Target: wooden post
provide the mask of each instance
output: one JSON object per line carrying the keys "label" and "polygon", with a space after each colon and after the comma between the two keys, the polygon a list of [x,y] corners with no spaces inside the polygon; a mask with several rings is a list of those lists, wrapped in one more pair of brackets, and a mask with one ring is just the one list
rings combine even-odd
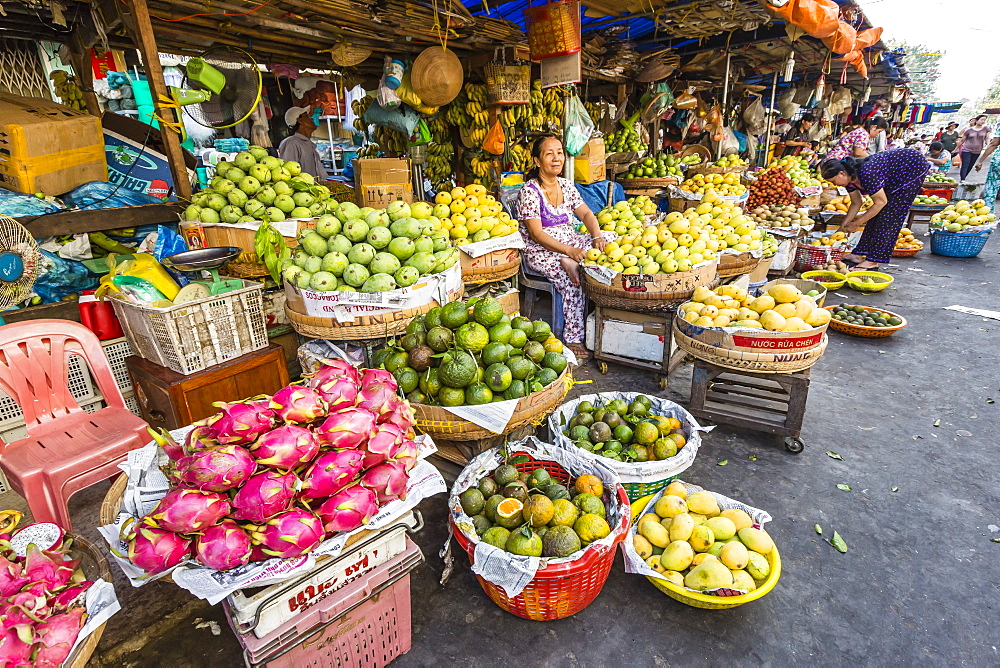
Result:
{"label": "wooden post", "polygon": [[[164,79],[146,0],[133,0],[133,10],[130,21],[126,19],[126,24],[137,47],[141,54],[156,113],[167,122],[181,121],[172,108],[162,107],[159,100],[161,96],[170,97]],[[191,184],[188,177],[179,134],[161,124],[160,132],[173,178],[176,195],[182,199],[189,199],[192,194]]]}

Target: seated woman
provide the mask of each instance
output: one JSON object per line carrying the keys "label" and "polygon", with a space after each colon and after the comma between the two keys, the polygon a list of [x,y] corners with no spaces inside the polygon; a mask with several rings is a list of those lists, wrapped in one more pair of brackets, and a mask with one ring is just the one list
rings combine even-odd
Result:
{"label": "seated woman", "polygon": [[[535,166],[528,174],[527,182],[520,192],[518,204],[519,217],[530,234],[524,253],[525,262],[534,271],[547,277],[562,297],[565,325],[562,339],[583,360],[590,355],[583,346],[584,334],[584,296],[580,286],[579,265],[589,248],[603,249],[608,241],[615,238],[614,232],[601,232],[596,216],[582,200],[572,181],[562,178],[565,157],[561,140],[549,135],[540,137],[533,143],[532,154]],[[585,224],[588,234],[577,232],[577,217]]]}

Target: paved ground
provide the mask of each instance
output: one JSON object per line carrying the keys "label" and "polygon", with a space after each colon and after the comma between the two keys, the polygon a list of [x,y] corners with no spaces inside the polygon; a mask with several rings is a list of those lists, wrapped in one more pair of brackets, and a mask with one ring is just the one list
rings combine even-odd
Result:
{"label": "paved ground", "polygon": [[[443,566],[437,554],[446,537],[443,495],[421,505],[428,526],[416,537],[427,561],[412,575],[413,649],[396,663],[401,666],[462,665],[489,666],[513,661],[533,665],[789,665],[796,661],[817,665],[999,665],[997,621],[1000,579],[1000,530],[988,528],[1000,524],[1000,476],[996,464],[996,435],[1000,430],[1000,322],[942,309],[954,304],[1000,311],[1000,241],[993,239],[978,259],[958,260],[922,253],[888,268],[897,280],[886,292],[868,297],[845,289],[830,299],[881,306],[904,314],[911,325],[889,339],[857,339],[833,332],[827,353],[814,368],[803,437],[807,445],[802,455],[787,454],[772,437],[720,428],[710,434],[686,479],[769,511],[775,519],[769,528],[781,550],[784,572],[775,590],[759,601],[729,611],[705,611],[687,607],[663,595],[644,579],[624,573],[619,556],[601,596],[575,618],[549,623],[527,622],[501,611],[483,593],[459,552],[455,572],[447,587],[437,584]],[[105,665],[234,666],[240,664],[239,648],[217,608],[207,609],[173,585],[155,583],[136,591],[119,581],[124,610],[113,622],[99,648]],[[685,402],[690,384],[690,366],[681,367],[663,393],[648,374],[614,365],[604,381]],[[103,487],[74,499],[78,529],[91,536]],[[828,537],[836,529],[851,547],[847,554],[838,553],[812,530],[818,522]],[[195,627],[195,618],[221,622],[221,635]],[[828,450],[844,456],[842,462],[825,455]],[[0,497],[0,505],[11,506],[10,494]],[[852,492],[838,490],[837,483],[850,484]],[[178,611],[166,624],[160,620],[170,611]],[[591,365],[581,375],[596,375]]]}

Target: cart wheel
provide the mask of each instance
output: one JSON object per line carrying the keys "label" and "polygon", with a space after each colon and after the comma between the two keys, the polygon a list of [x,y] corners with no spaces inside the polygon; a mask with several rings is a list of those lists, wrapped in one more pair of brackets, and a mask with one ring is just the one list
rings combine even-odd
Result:
{"label": "cart wheel", "polygon": [[668,390],[669,381],[668,376],[659,376],[658,380],[659,388],[662,390]]}
{"label": "cart wheel", "polygon": [[608,371],[608,366],[606,362],[602,361],[598,362],[598,369],[601,374],[606,374]]}
{"label": "cart wheel", "polygon": [[784,440],[786,450],[795,454],[800,454],[804,449],[804,444],[802,440],[798,438],[786,437]]}

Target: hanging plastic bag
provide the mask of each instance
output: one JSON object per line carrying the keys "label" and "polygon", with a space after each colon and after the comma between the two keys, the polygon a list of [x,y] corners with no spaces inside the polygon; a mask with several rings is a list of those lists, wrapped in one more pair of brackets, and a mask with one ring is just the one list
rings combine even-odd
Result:
{"label": "hanging plastic bag", "polygon": [[832,36],[822,39],[823,43],[832,51],[837,54],[845,54],[855,50],[857,39],[857,32],[855,28],[844,22],[839,22],[838,29]]}
{"label": "hanging plastic bag", "polygon": [[789,23],[801,27],[810,36],[820,39],[830,36],[837,32],[839,21],[839,7],[834,0],[791,0],[779,8],[768,4],[769,9]]}
{"label": "hanging plastic bag", "polygon": [[692,94],[690,89],[688,89],[676,97],[673,106],[678,109],[688,110],[697,108],[698,103],[698,99]]}
{"label": "hanging plastic bag", "polygon": [[723,124],[722,114],[719,105],[714,105],[708,112],[705,118],[704,125],[705,129],[710,133],[712,141],[722,141],[725,128]]}
{"label": "hanging plastic bag", "polygon": [[706,118],[709,112],[709,109],[701,97],[700,94],[696,94],[696,114],[698,118]]}
{"label": "hanging plastic bag", "polygon": [[483,149],[489,153],[496,155],[500,155],[504,153],[506,140],[503,128],[498,117],[492,125],[485,138],[483,144]]}
{"label": "hanging plastic bag", "polygon": [[654,94],[663,96],[660,101],[661,108],[665,108],[673,105],[675,98],[672,92],[669,84],[665,82],[660,83],[655,85],[653,89]]}
{"label": "hanging plastic bag", "polygon": [[421,119],[419,113],[404,104],[396,108],[384,108],[377,102],[373,102],[363,116],[363,120],[368,123],[387,127],[407,136],[411,135]]}
{"label": "hanging plastic bag", "polygon": [[734,131],[729,128],[723,128],[720,134],[719,147],[720,155],[727,155],[740,152],[741,148],[739,139],[734,132]]}
{"label": "hanging plastic bag", "polygon": [[383,76],[379,83],[376,95],[376,100],[379,105],[386,109],[391,109],[399,106],[400,99],[396,92],[386,85],[385,76]]}
{"label": "hanging plastic bag", "polygon": [[793,101],[798,90],[794,87],[789,87],[782,92],[778,99],[778,107],[783,118],[792,118],[801,106]]}
{"label": "hanging plastic bag", "polygon": [[430,116],[438,112],[439,107],[424,104],[420,97],[416,94],[412,87],[410,77],[410,72],[406,72],[402,77],[402,80],[394,92],[402,102],[413,108],[422,114]]}
{"label": "hanging plastic bag", "polygon": [[798,105],[799,107],[808,105],[811,98],[813,90],[808,86],[804,85],[796,88],[795,93],[792,100],[794,104]]}
{"label": "hanging plastic bag", "polygon": [[593,134],[595,127],[593,121],[577,95],[572,95],[566,102],[566,125],[564,147],[569,155],[575,156],[580,153]]}
{"label": "hanging plastic bag", "polygon": [[749,104],[743,112],[742,117],[747,132],[751,135],[758,135],[764,132],[766,128],[766,113],[763,106],[761,97],[756,95],[754,101]]}

